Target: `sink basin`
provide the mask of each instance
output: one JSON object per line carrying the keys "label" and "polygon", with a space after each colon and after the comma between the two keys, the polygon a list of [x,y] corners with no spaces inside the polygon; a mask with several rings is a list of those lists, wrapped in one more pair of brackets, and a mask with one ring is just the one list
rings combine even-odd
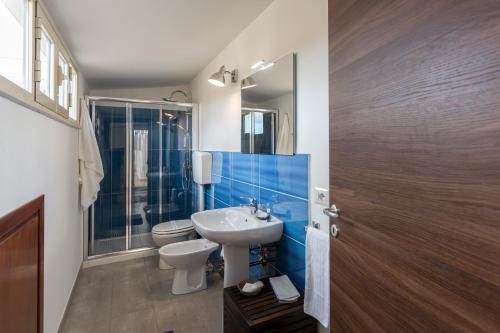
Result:
{"label": "sink basin", "polygon": [[210,210],[196,213],[192,215],[192,220],[198,233],[205,238],[220,244],[229,245],[247,245],[258,243],[272,243],[278,241],[281,237],[283,230],[283,222],[273,216],[270,222],[259,220],[255,216],[250,214],[248,208],[243,207],[241,208],[229,208]]}
{"label": "sink basin", "polygon": [[239,208],[227,208],[204,211],[193,214],[191,218],[195,227],[197,232],[204,238],[223,245],[223,253],[225,269],[224,274],[224,288],[238,284],[242,280],[249,278],[249,245],[259,243],[271,243],[276,242],[281,238],[283,231],[283,222],[273,216],[270,222],[260,220],[250,213],[250,209],[246,207]]}

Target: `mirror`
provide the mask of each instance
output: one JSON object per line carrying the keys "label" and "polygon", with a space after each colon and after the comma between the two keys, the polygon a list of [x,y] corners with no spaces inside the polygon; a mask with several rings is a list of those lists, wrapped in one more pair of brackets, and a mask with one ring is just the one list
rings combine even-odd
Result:
{"label": "mirror", "polygon": [[242,81],[241,94],[241,149],[243,153],[293,155],[295,151],[295,54],[290,54],[272,63],[262,65],[260,70]]}

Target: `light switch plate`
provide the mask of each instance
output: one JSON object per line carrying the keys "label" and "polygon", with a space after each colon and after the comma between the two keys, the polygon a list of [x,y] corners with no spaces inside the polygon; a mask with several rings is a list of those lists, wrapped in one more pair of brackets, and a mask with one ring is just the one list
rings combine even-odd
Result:
{"label": "light switch plate", "polygon": [[328,207],[329,205],[329,190],[327,189],[316,187],[314,189],[314,202],[321,205]]}

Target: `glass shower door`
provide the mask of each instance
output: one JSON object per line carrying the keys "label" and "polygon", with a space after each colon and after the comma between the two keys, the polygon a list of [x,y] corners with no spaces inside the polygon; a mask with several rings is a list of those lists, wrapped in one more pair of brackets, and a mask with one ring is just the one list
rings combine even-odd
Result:
{"label": "glass shower door", "polygon": [[97,200],[92,207],[89,225],[89,257],[94,256],[155,247],[151,232],[155,225],[173,220],[189,218],[194,211],[196,197],[193,193],[191,157],[192,141],[192,107],[128,102],[120,102],[99,99],[91,101],[92,117],[104,168],[104,174]]}
{"label": "glass shower door", "polygon": [[161,109],[158,105],[138,104],[131,104],[131,160],[130,201],[131,210],[129,249],[149,248],[155,246],[152,238],[151,231],[152,227],[161,221],[161,207],[158,206],[162,199],[159,190],[162,177],[161,142],[160,131],[161,133],[160,114]]}
{"label": "glass shower door", "polygon": [[97,199],[92,209],[89,230],[89,255],[97,255],[127,250],[127,185],[126,179],[127,175],[127,107],[125,103],[111,102],[100,102],[96,101],[91,104],[96,136],[103,164],[105,176],[101,183]]}

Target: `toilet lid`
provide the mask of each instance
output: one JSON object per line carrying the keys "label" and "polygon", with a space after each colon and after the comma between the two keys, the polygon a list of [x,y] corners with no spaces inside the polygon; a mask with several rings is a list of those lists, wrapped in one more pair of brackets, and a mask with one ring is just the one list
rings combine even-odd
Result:
{"label": "toilet lid", "polygon": [[156,225],[152,228],[152,232],[156,234],[166,234],[177,233],[185,231],[194,229],[193,222],[189,219],[185,219],[183,220],[174,220],[166,222],[161,223],[157,225]]}

